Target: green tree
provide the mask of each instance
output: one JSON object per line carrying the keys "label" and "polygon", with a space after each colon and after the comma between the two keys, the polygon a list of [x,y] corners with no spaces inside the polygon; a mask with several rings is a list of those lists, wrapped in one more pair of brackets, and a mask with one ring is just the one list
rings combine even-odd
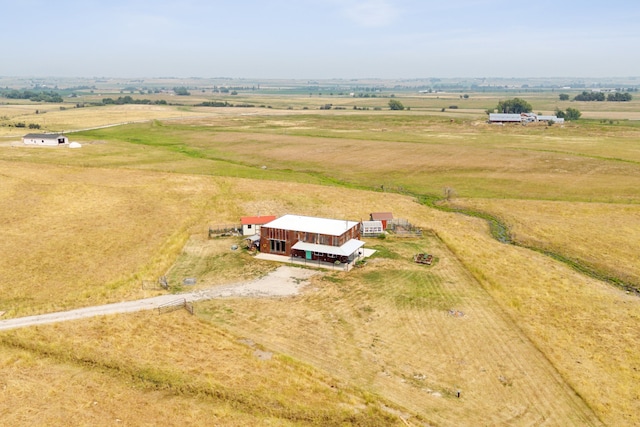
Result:
{"label": "green tree", "polygon": [[621,102],[630,101],[632,100],[632,96],[629,92],[625,93],[616,92],[615,94],[610,93],[607,97],[607,101]]}
{"label": "green tree", "polygon": [[580,101],[605,101],[605,97],[604,93],[600,92],[591,92],[583,91],[582,93],[575,96],[573,100]]}
{"label": "green tree", "polygon": [[510,100],[500,101],[497,107],[497,111],[503,113],[508,113],[515,114],[531,112],[533,107],[526,101],[520,98],[514,98]]}
{"label": "green tree", "polygon": [[393,99],[391,99],[388,104],[390,109],[393,110],[404,110],[404,106],[403,105],[400,101]]}
{"label": "green tree", "polygon": [[183,96],[189,96],[190,94],[186,87],[174,87],[173,89],[176,94],[176,95]]}
{"label": "green tree", "polygon": [[566,109],[565,118],[566,120],[573,121],[577,120],[581,117],[581,113],[579,110],[572,108],[568,108]]}
{"label": "green tree", "polygon": [[568,101],[569,99],[569,94],[564,93],[560,93],[562,94],[559,94],[559,100],[564,101]]}

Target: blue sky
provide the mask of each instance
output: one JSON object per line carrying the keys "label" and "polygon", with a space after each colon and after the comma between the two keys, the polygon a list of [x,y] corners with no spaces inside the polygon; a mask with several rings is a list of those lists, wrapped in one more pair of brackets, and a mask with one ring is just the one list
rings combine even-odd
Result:
{"label": "blue sky", "polygon": [[406,0],[107,0],[0,0],[0,38],[3,42],[0,76],[210,77],[323,79],[329,78],[507,77],[623,77],[640,75],[640,3],[633,0],[583,1]]}

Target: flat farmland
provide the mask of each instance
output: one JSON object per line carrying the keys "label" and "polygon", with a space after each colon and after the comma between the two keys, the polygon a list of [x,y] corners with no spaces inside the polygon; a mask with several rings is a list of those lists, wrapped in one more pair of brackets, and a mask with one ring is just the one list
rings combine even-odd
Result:
{"label": "flat farmland", "polygon": [[[179,108],[170,106],[154,105],[127,105],[81,108],[77,108],[72,104],[64,107],[38,104],[31,105],[19,104],[12,105],[0,105],[0,123],[20,123],[37,125],[49,132],[68,132],[73,130],[147,121],[155,119],[166,119],[204,115],[211,115],[215,112],[210,109],[202,108],[197,111],[193,111],[188,107]],[[23,135],[28,132],[43,132],[43,130],[18,128],[5,126],[0,126],[0,136],[7,140],[14,139],[20,140]]]}
{"label": "flat farmland", "polygon": [[[398,98],[414,107],[405,112],[329,110],[199,109],[163,116],[167,111],[148,111],[150,122],[72,133],[69,137],[84,144],[81,150],[0,145],[1,178],[0,199],[4,204],[0,272],[6,279],[0,294],[0,310],[10,317],[142,297],[166,291],[145,289],[141,284],[167,273],[175,293],[182,276],[197,275],[202,288],[260,277],[274,265],[228,248],[241,240],[207,240],[207,226],[237,222],[240,215],[293,213],[360,220],[372,211],[390,211],[425,230],[420,239],[368,239],[367,246],[378,251],[365,267],[348,273],[328,271],[313,279],[300,295],[286,299],[228,299],[197,303],[195,318],[185,313],[123,315],[1,333],[5,387],[0,410],[15,422],[35,423],[44,398],[37,385],[58,378],[74,378],[68,391],[49,389],[62,411],[46,410],[46,425],[73,415],[80,424],[117,419],[133,424],[158,395],[167,403],[161,413],[171,423],[200,413],[227,425],[257,424],[466,425],[630,425],[639,423],[640,367],[637,296],[579,271],[538,251],[548,250],[635,286],[640,280],[636,266],[640,164],[639,129],[632,123],[577,122],[559,126],[492,126],[485,124],[477,99],[462,111],[441,113],[436,105],[408,98]],[[516,245],[502,244],[491,237],[487,223],[478,217],[440,210],[445,187],[451,190],[448,205],[495,216],[509,228]],[[431,268],[412,263],[414,252],[433,252],[438,260]],[[141,405],[137,411],[118,412],[126,398]],[[71,125],[86,129],[91,110]],[[296,401],[296,390],[302,390],[308,405]],[[26,410],[12,413],[19,396]],[[256,357],[256,350],[273,355],[268,361]],[[83,389],[98,398],[78,400]],[[593,247],[600,247],[601,256],[593,257]]]}

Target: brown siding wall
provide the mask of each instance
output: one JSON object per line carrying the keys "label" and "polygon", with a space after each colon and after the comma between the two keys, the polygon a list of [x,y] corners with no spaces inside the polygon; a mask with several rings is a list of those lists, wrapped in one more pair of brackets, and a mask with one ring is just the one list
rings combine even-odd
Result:
{"label": "brown siding wall", "polygon": [[[287,256],[291,256],[292,252],[291,247],[299,241],[307,243],[319,244],[333,246],[341,246],[351,239],[360,239],[360,224],[356,225],[339,236],[334,236],[323,234],[279,229],[262,226],[260,230],[261,239],[260,242],[260,251],[264,253],[270,253]],[[285,243],[272,243],[272,241],[283,242]]]}

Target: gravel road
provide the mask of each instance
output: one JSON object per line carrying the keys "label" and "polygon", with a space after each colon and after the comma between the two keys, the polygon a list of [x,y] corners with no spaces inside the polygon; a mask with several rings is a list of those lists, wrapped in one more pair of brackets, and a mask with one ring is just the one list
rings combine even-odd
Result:
{"label": "gravel road", "polygon": [[68,311],[9,319],[0,321],[0,331],[50,323],[60,322],[103,315],[117,314],[156,309],[161,305],[184,298],[189,302],[218,298],[245,297],[261,298],[268,297],[284,297],[296,295],[307,282],[310,277],[319,273],[316,271],[287,266],[282,266],[269,274],[253,281],[221,286],[189,293],[164,295],[137,300],[82,308]]}

